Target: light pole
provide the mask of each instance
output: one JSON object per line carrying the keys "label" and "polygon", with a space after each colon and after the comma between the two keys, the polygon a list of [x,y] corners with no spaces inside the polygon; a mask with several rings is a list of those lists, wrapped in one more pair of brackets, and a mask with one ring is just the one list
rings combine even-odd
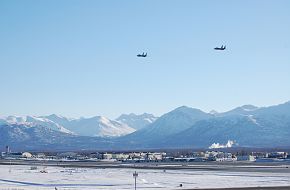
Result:
{"label": "light pole", "polygon": [[11,173],[11,167],[12,163],[11,162],[11,158],[9,161],[10,164],[9,169],[9,173]]}
{"label": "light pole", "polygon": [[133,176],[135,180],[135,190],[136,190],[136,180],[138,176],[138,173],[135,171],[133,174]]}

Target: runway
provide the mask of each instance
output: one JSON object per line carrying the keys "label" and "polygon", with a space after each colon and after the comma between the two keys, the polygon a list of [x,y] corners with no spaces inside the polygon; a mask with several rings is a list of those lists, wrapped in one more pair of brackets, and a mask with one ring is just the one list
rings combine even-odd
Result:
{"label": "runway", "polygon": [[[11,165],[2,161],[0,165],[0,190],[16,189],[19,190],[45,190],[57,188],[59,190],[65,189],[84,190],[93,190],[97,189],[108,190],[122,190],[133,189],[134,185],[133,172],[137,171],[139,175],[137,179],[137,189],[167,189],[165,190],[182,189],[192,190],[195,189],[204,189],[237,190],[250,189],[248,190],[286,189],[290,189],[290,171],[288,165],[278,164],[230,163],[195,163],[187,165],[176,163],[158,163],[152,164],[148,163],[136,164],[100,162],[102,163],[64,162],[60,163],[46,162],[46,163],[26,161],[11,161]],[[41,173],[40,170],[46,170],[47,173]]]}

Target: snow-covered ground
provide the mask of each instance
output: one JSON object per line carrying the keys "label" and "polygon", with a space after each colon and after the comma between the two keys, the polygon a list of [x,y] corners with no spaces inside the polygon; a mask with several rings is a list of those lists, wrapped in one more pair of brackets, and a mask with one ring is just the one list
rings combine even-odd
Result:
{"label": "snow-covered ground", "polygon": [[[58,190],[67,189],[79,190],[106,189],[117,190],[134,189],[134,179],[132,175],[135,170],[131,169],[104,169],[82,168],[72,168],[50,167],[44,169],[49,173],[43,173],[39,172],[45,168],[39,167],[35,170],[31,170],[31,166],[8,166],[0,165],[0,190],[9,190],[13,189],[22,190],[32,190],[39,189],[44,190],[57,188]],[[290,173],[273,173],[267,172],[263,173],[249,172],[204,171],[188,170],[136,170],[139,174],[137,181],[137,189],[173,189],[200,188],[237,187],[260,186],[285,186],[290,185]],[[183,188],[178,187],[180,183],[183,184]]]}

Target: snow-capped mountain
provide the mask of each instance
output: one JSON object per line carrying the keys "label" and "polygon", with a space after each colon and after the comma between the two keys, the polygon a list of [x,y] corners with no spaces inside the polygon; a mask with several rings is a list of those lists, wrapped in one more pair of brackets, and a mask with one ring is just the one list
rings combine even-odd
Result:
{"label": "snow-capped mountain", "polygon": [[203,120],[196,123],[188,129],[180,133],[173,136],[167,138],[163,145],[173,147],[208,147],[214,143],[226,143],[229,139],[233,140],[243,147],[274,147],[289,146],[290,140],[290,114],[286,117],[278,117],[274,120],[270,119],[266,117],[259,117],[252,115],[249,116],[245,115],[231,115],[223,117],[218,117],[207,120]]}
{"label": "snow-capped mountain", "polygon": [[71,131],[79,135],[86,136],[90,136],[109,137],[116,137],[126,135],[135,131],[136,130],[124,124],[117,121],[111,120],[105,117],[99,116],[95,116],[97,117],[87,118],[82,118],[74,120],[72,120],[66,124],[64,124],[65,127]]}
{"label": "snow-capped mountain", "polygon": [[224,116],[229,115],[248,115],[252,113],[250,112],[253,112],[259,109],[260,108],[252,105],[244,105],[239,107],[238,107],[234,109],[223,113],[217,114],[218,115]]}
{"label": "snow-capped mountain", "polygon": [[128,126],[137,130],[139,130],[147,126],[155,121],[158,117],[156,117],[152,114],[145,113],[140,115],[137,115],[133,113],[129,114],[123,114],[116,119],[116,121],[118,121],[122,123],[127,124]]}
{"label": "snow-capped mountain", "polygon": [[31,127],[37,125],[39,125],[47,127],[53,130],[63,132],[63,133],[74,134],[73,132],[67,129],[61,125],[44,117],[28,116],[7,116],[9,117],[4,117],[0,118],[0,123],[5,124],[18,124],[25,125]]}
{"label": "snow-capped mountain", "polygon": [[64,126],[64,127],[72,121],[76,119],[72,118],[68,118],[60,115],[54,114],[50,114],[52,115],[45,116],[41,116],[41,118],[44,118],[59,124],[60,125]]}
{"label": "snow-capped mountain", "polygon": [[201,110],[183,106],[165,114],[159,118],[154,122],[148,126],[144,128],[126,136],[121,139],[121,141],[128,141],[132,143],[142,144],[146,146],[150,144],[154,143],[158,144],[163,139],[171,135],[173,135],[185,130],[192,126],[195,122],[213,117],[212,115],[201,111]]}
{"label": "snow-capped mountain", "polygon": [[12,124],[25,125],[28,127],[32,127],[38,125],[46,127],[55,131],[63,132],[64,133],[85,136],[111,137],[116,137],[125,135],[133,132],[136,130],[124,124],[116,121],[110,120],[104,117],[100,116],[89,118],[71,119],[53,114],[48,116],[26,116],[22,117],[12,116],[4,117],[0,118],[0,124]]}

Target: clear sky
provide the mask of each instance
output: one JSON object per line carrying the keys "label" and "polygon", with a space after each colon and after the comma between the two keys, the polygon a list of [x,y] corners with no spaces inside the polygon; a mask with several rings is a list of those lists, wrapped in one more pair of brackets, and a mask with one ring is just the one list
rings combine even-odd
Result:
{"label": "clear sky", "polygon": [[[42,115],[54,113],[72,117],[102,115],[113,118],[123,113],[140,113],[147,112],[160,115],[182,105],[199,108],[205,111],[215,110],[223,111],[245,104],[264,106],[282,103],[290,100],[290,0],[284,0],[223,0],[114,0],[41,0],[28,1],[0,0],[0,84],[1,88],[0,103],[0,115]],[[213,47],[227,45],[227,51],[214,51]],[[137,53],[148,52],[148,58],[136,58]]]}

